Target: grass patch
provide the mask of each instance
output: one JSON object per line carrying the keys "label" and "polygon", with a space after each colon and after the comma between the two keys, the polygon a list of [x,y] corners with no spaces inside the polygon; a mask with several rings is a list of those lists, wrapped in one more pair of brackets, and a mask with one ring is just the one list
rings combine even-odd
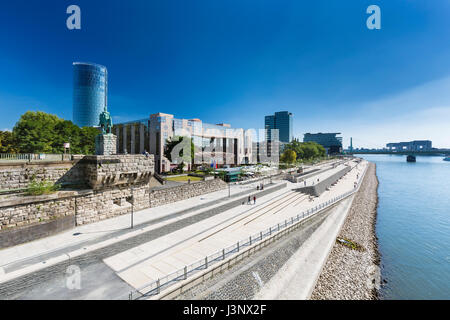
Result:
{"label": "grass patch", "polygon": [[364,249],[362,246],[355,242],[345,238],[338,238],[337,237],[336,242],[353,250],[362,251],[364,251]]}
{"label": "grass patch", "polygon": [[26,194],[35,196],[47,194],[51,194],[57,192],[60,188],[61,187],[59,184],[55,184],[49,181],[37,181],[33,180],[29,185],[26,191]]}
{"label": "grass patch", "polygon": [[203,178],[191,176],[180,176],[176,177],[169,177],[164,180],[171,181],[184,182],[188,182],[189,179],[191,182],[198,181],[203,181]]}

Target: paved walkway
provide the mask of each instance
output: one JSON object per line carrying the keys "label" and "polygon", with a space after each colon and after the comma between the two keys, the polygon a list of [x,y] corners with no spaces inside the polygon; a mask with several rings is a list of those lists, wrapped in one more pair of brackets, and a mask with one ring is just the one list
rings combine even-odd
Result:
{"label": "paved walkway", "polygon": [[[220,206],[248,193],[256,190],[258,183],[244,186],[236,185],[231,185],[231,198],[227,197],[229,192],[227,189],[188,199],[162,206],[139,211],[134,213],[134,220],[135,230],[131,230],[131,214],[116,217],[87,225],[79,226],[55,235],[24,244],[0,250],[0,284],[5,277],[4,276],[10,272],[37,263],[92,245],[101,241],[114,239],[120,236],[127,235],[131,236],[137,234],[138,229],[152,225],[156,227],[172,222],[181,217],[185,218]],[[84,252],[88,252],[87,248]]]}
{"label": "paved walkway", "polygon": [[[200,223],[194,224],[167,235],[105,259],[104,262],[116,272],[122,279],[135,288],[142,288],[155,281],[194,263],[205,259],[205,257],[216,253],[223,249],[234,245],[239,241],[247,239],[251,236],[256,237],[260,232],[292,218],[298,214],[330,199],[353,189],[357,175],[361,176],[365,163],[346,175],[333,187],[318,197],[310,199],[307,195],[291,190],[297,188],[297,184],[288,183],[287,191],[277,192],[276,197],[269,195],[262,197],[256,205],[236,207],[223,213],[204,220]],[[318,175],[324,179],[333,174],[335,170],[342,170],[343,165]]]}
{"label": "paved walkway", "polygon": [[[128,284],[132,284],[134,288],[158,275],[168,274],[167,260],[170,268],[175,268],[203,257],[205,252],[213,252],[234,241],[242,240],[266,224],[274,223],[285,217],[307,204],[312,206],[326,199],[326,193],[310,203],[308,198],[291,191],[297,185],[289,183],[287,188],[281,188],[286,182],[274,182],[273,186],[257,193],[255,188],[260,182],[248,185],[231,185],[231,198],[228,198],[228,190],[223,190],[159,207],[143,210],[134,214],[135,229],[130,229],[130,214],[83,226],[43,239],[11,248],[0,250],[0,298],[24,298],[75,299],[94,298],[115,299],[132,289]],[[91,284],[79,292],[69,292],[65,287],[61,288],[66,268],[69,264],[74,264],[82,268],[84,282]],[[140,278],[136,274],[155,262],[163,264],[155,267],[158,272],[147,274]],[[242,199],[249,194],[257,194],[257,205],[241,205]],[[173,253],[184,254],[185,258],[173,257]],[[321,169],[330,169],[328,164]],[[200,249],[195,247],[200,242]]]}

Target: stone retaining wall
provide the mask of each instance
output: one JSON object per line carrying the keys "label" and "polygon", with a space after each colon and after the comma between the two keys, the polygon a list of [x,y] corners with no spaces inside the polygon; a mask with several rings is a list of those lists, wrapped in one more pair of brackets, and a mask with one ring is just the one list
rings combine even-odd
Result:
{"label": "stone retaining wall", "polygon": [[33,179],[40,181],[47,180],[52,182],[67,183],[82,183],[84,179],[84,170],[74,169],[74,167],[79,161],[56,161],[43,163],[29,162],[25,163],[21,162],[16,162],[0,163],[0,190],[4,190],[26,188]]}
{"label": "stone retaining wall", "polygon": [[220,179],[215,179],[207,181],[182,185],[171,188],[157,189],[150,191],[150,207],[155,207],[171,203],[190,198],[209,193],[221,190],[227,188],[227,183]]}
{"label": "stone retaining wall", "polygon": [[[133,198],[135,211],[166,204],[224,189],[228,186],[220,178],[215,180],[183,185],[171,188],[151,190],[148,182],[136,183],[132,185],[120,185],[98,190],[62,191],[50,195],[34,196],[14,196],[0,202],[0,248],[11,245],[15,245],[36,239],[80,225],[87,224],[111,218],[117,216],[131,213]],[[10,241],[3,240],[11,236],[15,237]],[[69,216],[74,218],[68,220]]]}

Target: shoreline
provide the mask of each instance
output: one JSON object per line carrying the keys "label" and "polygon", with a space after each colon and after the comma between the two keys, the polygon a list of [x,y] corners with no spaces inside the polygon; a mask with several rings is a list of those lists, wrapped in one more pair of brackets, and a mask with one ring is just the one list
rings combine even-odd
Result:
{"label": "shoreline", "polygon": [[380,280],[380,256],[376,231],[378,200],[378,190],[379,182],[376,172],[376,167],[375,163],[369,163],[369,167],[361,187],[354,199],[352,205],[340,232],[338,237],[348,240],[363,248],[359,250],[355,250],[336,242],[321,273],[311,296],[311,300],[379,300],[379,293],[375,286]]}

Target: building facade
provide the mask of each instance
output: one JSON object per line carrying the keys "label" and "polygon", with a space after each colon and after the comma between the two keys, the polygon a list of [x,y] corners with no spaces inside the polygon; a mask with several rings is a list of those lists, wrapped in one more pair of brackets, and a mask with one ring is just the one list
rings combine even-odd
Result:
{"label": "building facade", "polygon": [[271,141],[272,137],[272,129],[278,129],[278,137],[280,142],[285,143],[291,143],[293,136],[293,114],[287,111],[280,111],[282,112],[277,112],[273,115],[269,115],[265,117],[266,141]]}
{"label": "building facade", "polygon": [[390,151],[431,151],[432,149],[432,141],[428,140],[417,140],[408,142],[391,143],[387,143],[386,148]]}
{"label": "building facade", "polygon": [[[118,153],[141,153],[147,151],[155,156],[155,170],[158,172],[167,172],[180,164],[181,160],[177,159],[170,161],[164,154],[166,148],[167,140],[176,137],[187,137],[192,139],[194,146],[194,164],[213,165],[219,167],[226,165],[238,165],[251,163],[253,158],[252,153],[252,136],[243,129],[231,128],[230,124],[210,124],[202,122],[200,119],[176,119],[173,114],[161,113],[154,113],[147,119],[118,124],[115,125],[113,131],[118,137]],[[186,169],[191,169],[192,163],[187,163]]]}
{"label": "building facade", "polygon": [[305,133],[303,141],[306,142],[314,142],[319,144],[323,146],[326,150],[328,154],[335,154],[342,153],[343,150],[342,137],[338,137],[336,136],[342,133],[314,133],[316,134],[309,133]]}
{"label": "building facade", "polygon": [[104,110],[107,105],[108,77],[106,67],[100,65],[89,63],[75,62],[73,65],[73,122],[80,127],[89,126],[91,127],[99,125],[99,115]]}

